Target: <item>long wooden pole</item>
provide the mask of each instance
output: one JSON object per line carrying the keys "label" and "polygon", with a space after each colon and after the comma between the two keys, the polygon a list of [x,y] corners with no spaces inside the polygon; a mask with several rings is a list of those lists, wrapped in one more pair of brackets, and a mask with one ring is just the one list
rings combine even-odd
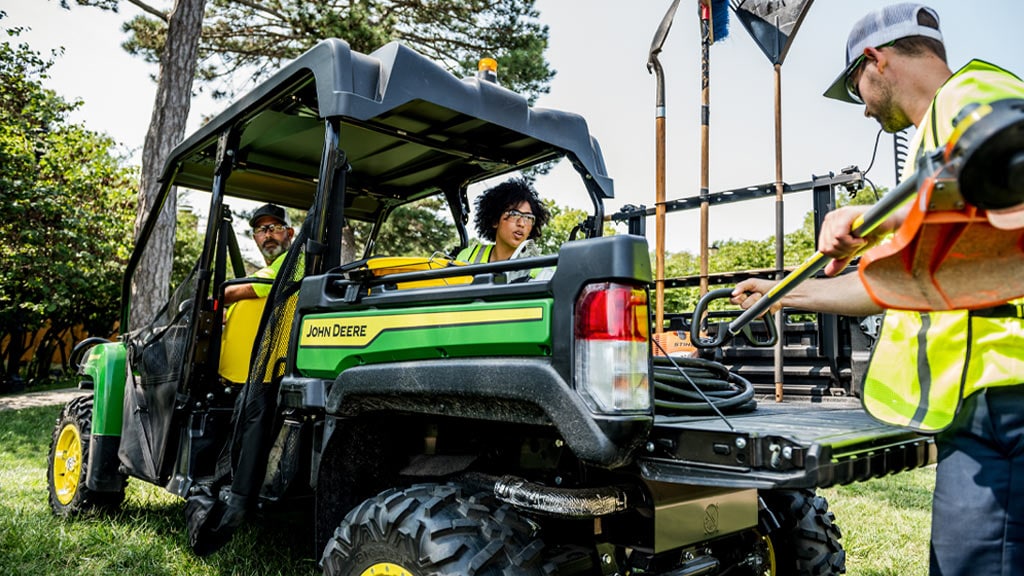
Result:
{"label": "long wooden pole", "polygon": [[711,33],[710,8],[702,3],[701,33],[702,41],[701,111],[701,151],[700,184],[700,270],[699,288],[701,296],[707,294],[708,290],[709,265],[708,261],[709,197],[709,111],[710,89],[709,85],[710,69],[710,55]]}
{"label": "long wooden pole", "polygon": [[653,38],[647,66],[649,72],[656,74],[656,204],[655,213],[656,238],[655,255],[656,265],[655,276],[656,288],[655,333],[660,335],[664,329],[664,288],[665,266],[665,215],[666,179],[665,175],[666,139],[666,115],[664,77],[663,69],[658,58],[668,34],[680,0],[674,0],[662,20]]}
{"label": "long wooden pole", "polygon": [[[776,193],[775,211],[776,217],[775,245],[776,249],[776,278],[781,281],[784,276],[784,188],[782,154],[782,124],[781,101],[781,62],[774,65],[775,79],[774,91],[775,107],[775,167],[776,179],[775,183]],[[783,336],[784,328],[782,309],[776,312],[775,320],[779,335],[774,350],[775,401],[783,402],[784,374]]]}
{"label": "long wooden pole", "polygon": [[666,184],[665,173],[666,123],[664,105],[658,108],[656,119],[656,209],[655,213],[656,219],[656,319],[655,334],[662,334],[664,327],[664,289],[665,267],[665,216]]}

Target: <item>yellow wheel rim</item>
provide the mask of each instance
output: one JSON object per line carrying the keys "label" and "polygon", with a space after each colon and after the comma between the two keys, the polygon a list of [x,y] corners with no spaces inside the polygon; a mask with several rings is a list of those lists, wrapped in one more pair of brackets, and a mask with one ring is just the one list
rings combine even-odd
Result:
{"label": "yellow wheel rim", "polygon": [[774,548],[771,539],[766,536],[762,537],[765,547],[767,559],[767,567],[768,571],[765,573],[773,576],[777,576],[776,560],[775,557]]}
{"label": "yellow wheel rim", "polygon": [[63,505],[67,505],[71,503],[78,490],[82,460],[82,448],[81,437],[78,428],[68,423],[61,431],[56,444],[53,462],[53,483],[57,500]]}
{"label": "yellow wheel rim", "polygon": [[413,576],[410,572],[401,566],[393,563],[375,563],[363,571],[360,576]]}

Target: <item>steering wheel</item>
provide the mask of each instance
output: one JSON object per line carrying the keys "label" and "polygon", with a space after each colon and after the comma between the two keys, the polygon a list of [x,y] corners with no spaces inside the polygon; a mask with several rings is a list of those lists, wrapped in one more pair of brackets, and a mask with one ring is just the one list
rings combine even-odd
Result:
{"label": "steering wheel", "polygon": [[[702,349],[715,348],[721,346],[730,335],[728,319],[711,323],[712,314],[716,317],[733,319],[742,314],[744,310],[732,310],[707,312],[708,305],[715,300],[731,298],[732,288],[722,288],[710,291],[701,298],[695,308],[691,322],[691,332],[690,339],[693,346]],[[752,322],[744,326],[740,331],[752,346],[759,347],[769,347],[775,345],[778,339],[777,329],[774,321],[773,314],[768,313],[755,321],[763,324],[768,335],[766,339],[762,340],[756,338],[751,327]],[[702,338],[700,334],[703,328],[705,332],[714,327],[716,335],[712,338]]]}

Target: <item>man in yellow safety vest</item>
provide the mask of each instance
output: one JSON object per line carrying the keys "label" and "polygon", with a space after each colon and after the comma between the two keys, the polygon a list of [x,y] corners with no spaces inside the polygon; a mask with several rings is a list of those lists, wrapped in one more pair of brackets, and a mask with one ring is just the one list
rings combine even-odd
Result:
{"label": "man in yellow safety vest", "polygon": [[[1014,574],[1024,569],[1024,428],[1024,321],[1018,301],[986,310],[937,312],[886,311],[862,390],[864,406],[877,419],[937,435],[938,462],[933,500],[930,570],[931,575]],[[965,106],[1024,96],[1024,81],[996,66],[975,59],[954,73],[948,66],[937,12],[921,4],[901,3],[872,12],[855,24],[847,40],[846,66],[824,96],[865,106],[865,115],[877,120],[884,131],[895,132],[914,125],[917,129],[909,148],[910,159],[943,145],[952,135],[955,118]],[[812,311],[858,316],[881,313],[856,274],[804,281],[783,298],[779,305]],[[834,258],[824,272],[835,276],[872,241],[851,236],[851,224],[868,208],[850,206],[828,213],[819,236],[819,251]],[[732,301],[747,309],[772,287],[774,282],[752,279],[736,285]],[[1024,210],[1019,206],[1000,213],[1001,227],[1024,227]],[[890,232],[901,223],[905,211],[889,219],[879,231]],[[903,177],[913,174],[917,163],[908,161]],[[1007,282],[1024,282],[1023,278],[1007,278]]]}
{"label": "man in yellow safety vest", "polygon": [[[249,222],[253,232],[253,238],[265,260],[266,266],[254,273],[253,277],[271,280],[275,279],[293,239],[295,232],[289,221],[288,215],[284,208],[273,204],[265,204],[255,211]],[[226,287],[224,295],[224,306],[229,305],[239,300],[254,298],[266,298],[271,288],[270,284],[259,283],[237,284]]]}

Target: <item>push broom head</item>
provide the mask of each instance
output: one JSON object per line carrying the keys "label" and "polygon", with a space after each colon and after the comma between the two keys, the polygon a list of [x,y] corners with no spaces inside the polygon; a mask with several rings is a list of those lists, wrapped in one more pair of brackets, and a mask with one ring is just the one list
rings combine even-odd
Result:
{"label": "push broom head", "polygon": [[711,37],[709,42],[713,43],[726,38],[729,31],[729,4],[728,0],[699,0],[700,4],[700,11],[701,19],[710,20]]}

